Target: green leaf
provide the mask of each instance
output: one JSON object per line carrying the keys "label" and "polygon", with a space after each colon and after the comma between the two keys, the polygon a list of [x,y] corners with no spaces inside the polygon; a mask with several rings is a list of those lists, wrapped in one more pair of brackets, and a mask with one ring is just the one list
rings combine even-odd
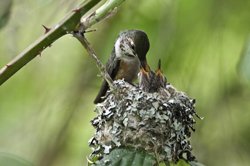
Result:
{"label": "green leaf", "polygon": [[189,165],[194,166],[204,166],[204,164],[197,162],[193,162],[195,161],[189,163],[191,164]]}
{"label": "green leaf", "polygon": [[242,52],[240,60],[238,64],[238,72],[240,76],[248,80],[249,82],[250,80],[250,64],[249,66],[250,60],[250,37],[249,37],[245,44],[245,46]]}
{"label": "green leaf", "polygon": [[155,158],[152,156],[141,151],[128,149],[115,149],[108,155],[104,156],[104,158],[98,162],[93,165],[100,166],[153,166],[156,162]]}
{"label": "green leaf", "polygon": [[178,163],[174,164],[175,163],[171,163],[170,166],[204,166],[204,165],[195,161],[194,161],[187,163],[187,162],[183,160],[179,160]]}
{"label": "green leaf", "polygon": [[0,153],[0,166],[32,166],[32,164],[25,160],[17,156],[10,154],[4,153]]}
{"label": "green leaf", "polygon": [[191,165],[183,160],[179,160],[177,164],[175,164],[171,163],[170,166],[189,166]]}

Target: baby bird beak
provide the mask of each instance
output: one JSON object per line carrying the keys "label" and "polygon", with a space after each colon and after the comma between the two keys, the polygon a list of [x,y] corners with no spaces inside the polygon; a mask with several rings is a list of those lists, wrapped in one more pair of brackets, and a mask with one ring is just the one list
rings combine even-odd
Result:
{"label": "baby bird beak", "polygon": [[166,85],[167,80],[165,76],[164,76],[162,71],[161,68],[161,61],[159,58],[158,64],[158,68],[155,72],[156,78],[154,79],[157,79],[158,84],[159,82],[159,87],[165,87]]}

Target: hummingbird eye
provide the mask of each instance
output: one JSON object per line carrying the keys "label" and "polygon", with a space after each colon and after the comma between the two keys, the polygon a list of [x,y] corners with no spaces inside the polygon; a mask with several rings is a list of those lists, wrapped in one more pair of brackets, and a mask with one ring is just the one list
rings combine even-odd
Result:
{"label": "hummingbird eye", "polygon": [[132,50],[133,49],[135,52],[135,45],[132,39],[130,38],[128,38],[128,44]]}
{"label": "hummingbird eye", "polygon": [[135,50],[135,46],[132,42],[131,44],[131,48],[134,50]]}

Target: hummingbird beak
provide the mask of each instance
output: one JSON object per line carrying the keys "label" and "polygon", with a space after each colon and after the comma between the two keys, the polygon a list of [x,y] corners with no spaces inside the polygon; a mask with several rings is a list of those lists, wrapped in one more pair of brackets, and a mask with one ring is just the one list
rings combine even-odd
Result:
{"label": "hummingbird beak", "polygon": [[133,50],[133,55],[136,57],[138,57],[137,53]]}
{"label": "hummingbird beak", "polygon": [[163,74],[162,70],[161,69],[161,59],[159,59],[158,64],[158,69],[155,71],[156,75],[157,76],[164,77]]}
{"label": "hummingbird beak", "polygon": [[145,70],[143,66],[141,64],[140,71],[141,76],[146,78],[149,79],[149,72]]}

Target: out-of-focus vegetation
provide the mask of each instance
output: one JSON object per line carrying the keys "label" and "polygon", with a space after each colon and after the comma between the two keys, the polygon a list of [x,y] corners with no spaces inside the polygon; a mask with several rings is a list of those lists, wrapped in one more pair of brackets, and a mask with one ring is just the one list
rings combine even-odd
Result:
{"label": "out-of-focus vegetation", "polygon": [[[246,41],[249,36],[250,26],[250,1],[218,0],[207,0],[203,1],[197,0],[140,0],[136,1],[127,0],[113,17],[95,26],[99,31],[87,34],[87,36],[103,62],[106,61],[112,49],[115,39],[120,31],[126,29],[143,29],[148,35],[151,43],[151,47],[148,56],[148,61],[152,68],[156,68],[158,60],[161,57],[163,70],[167,77],[168,81],[197,100],[197,112],[206,119],[202,121],[198,120],[196,127],[197,131],[193,134],[192,141],[193,148],[198,160],[206,165],[219,166],[223,165],[232,166],[236,165],[248,166],[250,162],[250,119],[250,106],[249,70],[249,51],[241,51],[247,47]],[[98,71],[94,63],[75,38],[69,35],[57,41],[31,62],[0,87],[0,152],[10,156],[16,156],[40,166],[86,165],[86,156],[91,152],[87,142],[94,131],[89,122],[95,115],[93,111],[94,107],[93,101],[102,80],[97,77]],[[42,24],[53,27],[61,18],[81,1],[54,0],[33,0],[19,1],[15,0],[9,10],[4,11],[10,15],[1,17],[0,42],[0,66],[3,66],[36,39],[43,34]]]}

